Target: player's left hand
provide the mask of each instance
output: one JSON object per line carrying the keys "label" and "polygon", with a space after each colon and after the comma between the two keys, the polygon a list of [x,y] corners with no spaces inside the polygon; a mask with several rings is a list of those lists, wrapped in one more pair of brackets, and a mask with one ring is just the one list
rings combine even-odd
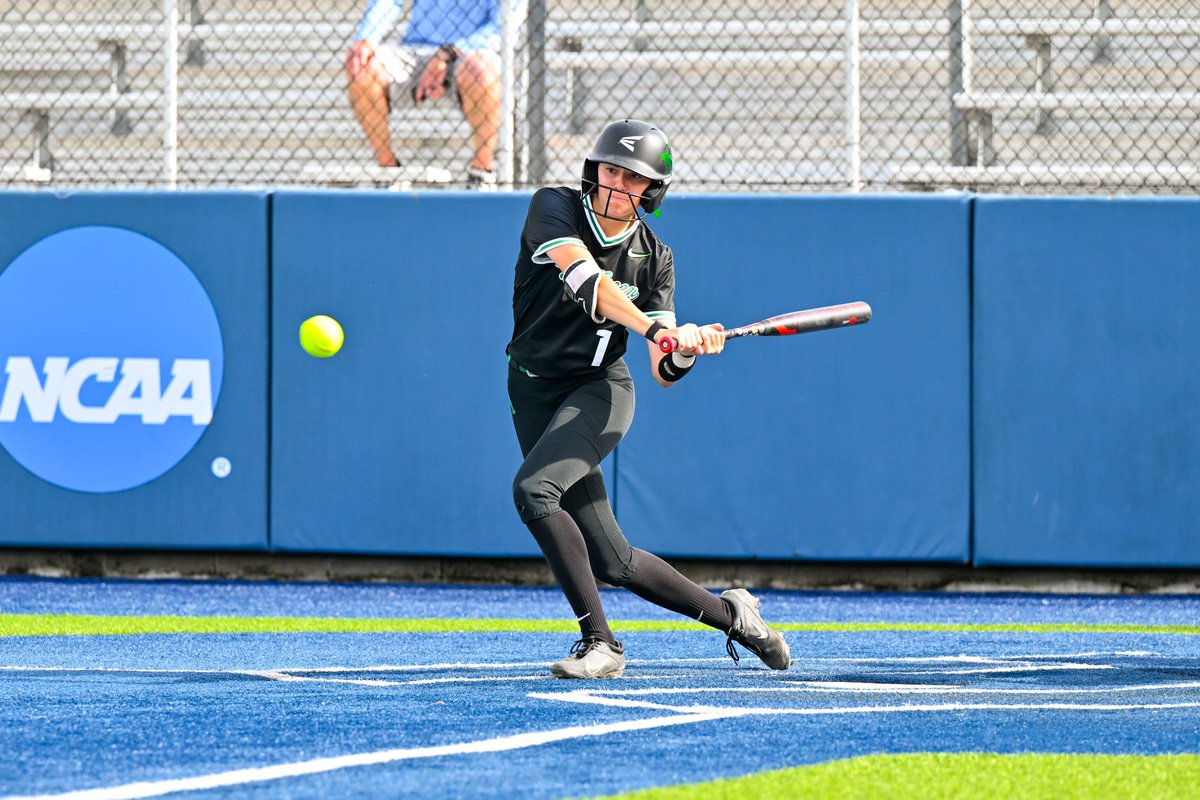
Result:
{"label": "player's left hand", "polygon": [[701,342],[698,346],[680,349],[681,355],[693,355],[704,354],[708,355],[717,354],[723,351],[725,344],[725,338],[721,332],[725,329],[719,322],[699,327],[698,332]]}
{"label": "player's left hand", "polygon": [[677,327],[665,329],[658,338],[659,342],[668,338],[673,340],[675,350],[683,354],[693,354],[695,350],[703,345],[703,339],[699,327],[692,323],[688,323]]}

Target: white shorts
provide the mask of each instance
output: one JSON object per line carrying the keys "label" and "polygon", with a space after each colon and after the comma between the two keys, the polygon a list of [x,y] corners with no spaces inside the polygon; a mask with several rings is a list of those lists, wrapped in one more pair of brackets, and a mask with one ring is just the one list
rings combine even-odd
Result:
{"label": "white shorts", "polygon": [[[382,43],[375,48],[375,54],[387,73],[390,80],[388,95],[390,107],[395,108],[403,104],[415,105],[414,93],[427,65],[438,51],[439,47],[432,45],[398,45],[387,43]],[[455,79],[457,62],[452,65],[447,75],[447,91],[438,101],[451,96],[461,106]]]}

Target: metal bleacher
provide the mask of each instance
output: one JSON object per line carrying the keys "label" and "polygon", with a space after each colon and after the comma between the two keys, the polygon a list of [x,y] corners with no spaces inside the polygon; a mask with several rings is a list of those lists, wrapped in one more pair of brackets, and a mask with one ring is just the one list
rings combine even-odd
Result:
{"label": "metal bleacher", "polygon": [[72,19],[69,7],[57,0],[15,0],[0,6],[0,182],[39,185],[60,179],[67,149],[123,139],[133,133],[133,122],[158,101],[158,92],[139,91],[150,71],[161,73],[159,47],[152,49],[146,45],[146,37],[154,35],[149,26],[133,22],[152,7],[147,2],[127,3],[118,10],[93,2],[83,4],[87,24],[65,24]]}
{"label": "metal bleacher", "polygon": [[[850,186],[847,33],[844,2],[758,3],[749,7],[705,7],[706,18],[698,19],[694,2],[666,0],[653,4],[643,19],[630,4],[601,16],[583,4],[551,14],[547,24],[548,113],[558,117],[549,145],[548,175],[574,176],[596,130],[611,118],[626,115],[652,119],[672,134],[678,187],[689,188],[829,189]],[[936,121],[945,94],[946,22],[939,3],[913,2],[898,10],[889,6],[860,21],[862,148],[862,174],[868,183],[886,172],[898,149],[915,157],[934,157],[946,140]],[[902,121],[907,133],[897,141],[894,122]],[[894,87],[907,84],[908,95],[899,98]]]}
{"label": "metal bleacher", "polygon": [[[856,71],[849,66],[845,0],[748,0],[736,6],[691,0],[547,0],[539,62],[525,41],[517,56],[514,152],[517,183],[572,182],[597,130],[612,117],[650,118],[672,134],[679,189],[759,188],[817,190],[869,187],[1196,187],[1195,149],[1200,129],[1200,0],[1178,0],[1170,11],[1154,0],[1093,0],[1088,18],[1069,0],[1039,2],[1036,17],[1016,17],[1004,0],[963,0],[962,52],[956,55],[945,0],[861,4]],[[391,114],[394,147],[410,167],[401,171],[377,168],[346,99],[343,60],[362,8],[359,0],[312,0],[301,9],[295,1],[178,0],[176,182],[181,187],[281,185],[399,186],[452,184],[470,156],[469,127],[450,102]],[[0,11],[0,185],[161,186],[166,179],[166,29],[159,0],[14,0]]]}
{"label": "metal bleacher", "polygon": [[1081,5],[1058,2],[1040,3],[1037,16],[1013,17],[1010,5],[995,1],[964,3],[962,90],[952,96],[953,107],[962,114],[968,132],[958,151],[941,160],[903,165],[891,178],[897,184],[927,188],[950,185],[972,188],[1143,190],[1196,187],[1200,176],[1194,165],[1200,119],[1200,9],[1193,3],[1173,3],[1168,10],[1152,0],[1117,3],[1098,0],[1080,17]]}
{"label": "metal bleacher", "polygon": [[[177,186],[305,184],[305,167],[340,159],[357,168],[366,183],[397,184],[404,174],[372,168],[369,150],[348,105],[342,63],[360,11],[356,4],[308,12],[226,2],[204,11],[194,0],[190,12],[181,2],[177,81]],[[119,8],[80,0],[67,10],[41,7],[23,12],[18,23],[0,14],[0,164],[0,182],[12,185],[119,186],[161,186],[164,181],[164,133],[167,104],[164,75],[166,33],[159,4],[125,3]],[[454,109],[439,108],[393,117],[398,150],[418,153],[429,140],[466,139],[470,132]],[[136,23],[114,21],[117,16],[142,20]]]}
{"label": "metal bleacher", "polygon": [[[760,0],[735,10],[716,5],[710,18],[694,19],[695,7],[684,0],[660,0],[640,19],[624,4],[547,3],[544,82],[536,100],[544,118],[544,161],[538,175],[530,175],[531,132],[523,114],[536,99],[518,98],[516,136],[518,179],[573,182],[596,129],[617,115],[650,117],[672,133],[679,159],[680,187],[711,188],[730,184],[844,186],[847,180],[846,31],[842,1],[814,0],[797,12],[788,0]],[[180,2],[178,93],[178,186],[320,183],[379,186],[395,175],[375,167],[346,101],[342,61],[361,9],[358,2],[319,0],[301,13],[279,3]],[[58,61],[40,64],[42,88],[30,88],[36,71],[26,70],[0,94],[0,112],[10,124],[0,132],[0,149],[23,153],[21,168],[0,178],[10,183],[43,182],[70,186],[117,180],[126,185],[157,185],[162,179],[164,37],[160,5],[134,0],[115,10],[99,0],[72,1],[70,14],[52,9],[66,0],[49,0],[50,10],[24,14],[17,23],[0,16],[0,41],[57,42],[60,48],[27,47]],[[896,14],[862,21],[863,167],[868,178],[885,174],[899,142],[913,158],[934,157],[946,138],[936,119],[943,96],[946,24],[939,5],[923,0]],[[457,168],[469,155],[469,129],[456,110],[446,104],[391,115],[396,148],[409,162]],[[93,54],[81,93],[52,97],[71,61],[62,50]],[[896,72],[910,75],[913,97],[896,98]],[[149,21],[118,25],[117,16]],[[528,91],[530,68],[517,84]],[[120,69],[113,48],[122,48]],[[908,131],[898,138],[896,122]]]}
{"label": "metal bleacher", "polygon": [[[281,10],[278,17],[258,9],[242,10],[236,4],[205,12],[203,21],[192,26],[188,34],[187,61],[180,74],[180,160],[188,162],[187,179],[193,185],[219,184],[393,186],[448,182],[450,174],[442,169],[435,180],[420,180],[429,173],[423,169],[388,169],[376,167],[361,131],[348,105],[343,63],[361,9],[355,4],[320,3],[303,14]],[[409,110],[390,118],[395,149],[411,162],[424,163],[447,159],[439,150],[448,142],[466,142],[470,130],[455,109],[441,105]]]}

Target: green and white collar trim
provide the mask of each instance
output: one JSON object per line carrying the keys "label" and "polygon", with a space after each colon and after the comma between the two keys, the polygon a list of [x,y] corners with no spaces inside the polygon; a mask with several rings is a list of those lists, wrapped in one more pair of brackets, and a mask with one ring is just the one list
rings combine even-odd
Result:
{"label": "green and white collar trim", "polygon": [[585,215],[593,233],[602,247],[611,247],[627,240],[637,229],[640,224],[640,220],[634,222],[625,230],[613,237],[607,236],[601,227],[591,206],[592,196],[588,195],[584,200]]}

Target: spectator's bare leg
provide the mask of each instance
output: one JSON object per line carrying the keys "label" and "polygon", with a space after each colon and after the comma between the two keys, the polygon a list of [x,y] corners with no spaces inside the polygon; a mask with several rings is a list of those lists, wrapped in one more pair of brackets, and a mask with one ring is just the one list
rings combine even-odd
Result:
{"label": "spectator's bare leg", "polygon": [[387,93],[390,81],[386,71],[377,59],[371,59],[356,76],[351,76],[348,91],[351,106],[375,154],[377,163],[382,166],[399,166],[391,147],[388,113]]}
{"label": "spectator's bare leg", "polygon": [[494,154],[498,139],[501,108],[501,91],[497,60],[494,54],[476,51],[465,54],[457,68],[457,85],[462,101],[463,111],[473,131],[472,138],[476,153],[471,166],[490,171],[494,169]]}

